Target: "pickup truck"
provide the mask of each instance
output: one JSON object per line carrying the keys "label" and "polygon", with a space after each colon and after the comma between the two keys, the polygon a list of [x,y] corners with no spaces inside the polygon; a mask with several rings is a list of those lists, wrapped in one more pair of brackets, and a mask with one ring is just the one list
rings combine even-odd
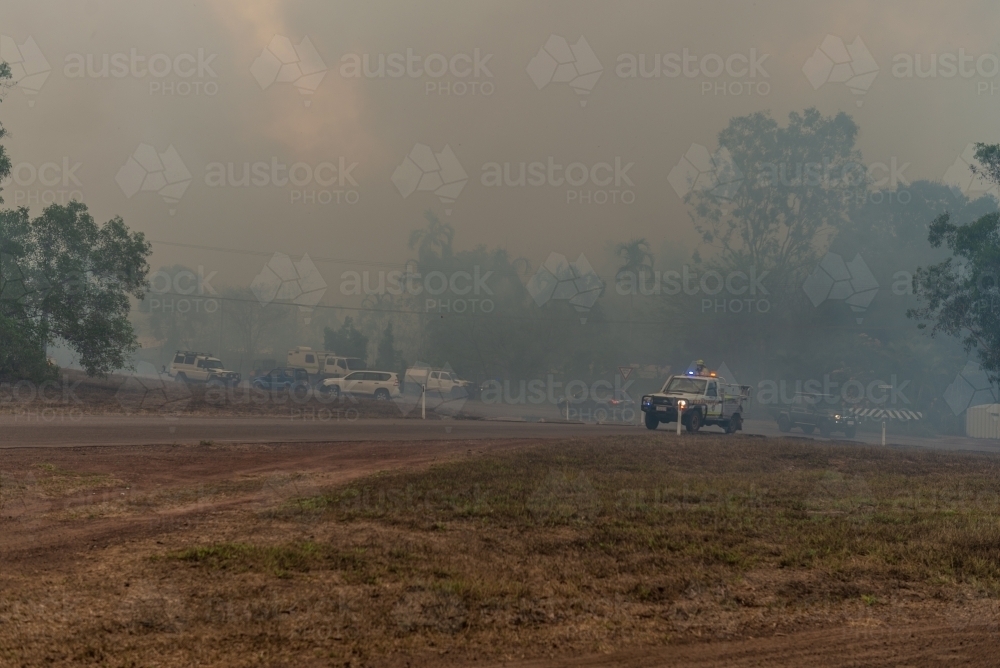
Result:
{"label": "pickup truck", "polygon": [[645,426],[653,431],[661,423],[677,422],[679,414],[682,423],[689,432],[695,432],[705,425],[719,426],[727,433],[733,433],[742,429],[742,423],[750,396],[750,386],[725,383],[725,379],[715,376],[689,374],[670,376],[664,384],[660,392],[644,395],[641,400],[641,409],[645,415]]}
{"label": "pickup truck", "polygon": [[408,388],[411,383],[418,388],[422,386],[426,388],[426,392],[432,396],[437,396],[443,399],[453,399],[468,398],[472,396],[474,387],[470,382],[459,378],[453,371],[442,369],[433,369],[421,367],[413,367],[406,370],[404,380]]}

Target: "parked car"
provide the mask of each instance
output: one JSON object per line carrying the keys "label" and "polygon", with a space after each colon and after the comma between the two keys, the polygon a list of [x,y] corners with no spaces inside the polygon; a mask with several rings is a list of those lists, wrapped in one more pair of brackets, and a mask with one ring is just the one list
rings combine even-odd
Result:
{"label": "parked car", "polygon": [[615,397],[609,391],[609,396],[597,398],[589,398],[579,403],[570,402],[568,414],[570,419],[576,419],[584,421],[607,422],[629,422],[634,421],[636,414],[636,405],[633,399],[627,396]]}
{"label": "parked car", "polygon": [[411,383],[417,387],[424,386],[428,394],[439,396],[443,398],[453,398],[471,397],[476,394],[476,386],[466,380],[460,379],[455,372],[439,369],[433,369],[422,367],[413,367],[406,370],[405,379],[408,389]]}
{"label": "parked car", "polygon": [[309,386],[309,375],[306,369],[297,367],[277,367],[264,375],[255,377],[252,382],[252,386],[257,389],[264,390],[288,390],[295,386]]}
{"label": "parked car", "polygon": [[786,433],[797,427],[807,434],[812,434],[817,428],[822,436],[829,437],[835,432],[843,432],[848,439],[856,436],[858,420],[856,416],[837,404],[837,397],[818,393],[797,392],[790,405],[777,413],[777,424],[780,431]]}
{"label": "parked car", "polygon": [[289,366],[305,368],[312,378],[323,379],[341,377],[353,371],[364,370],[366,365],[362,359],[354,357],[346,357],[327,351],[313,351],[310,347],[300,346],[288,352],[286,363]]}
{"label": "parked car", "polygon": [[179,382],[196,383],[204,383],[210,385],[227,385],[234,386],[239,384],[241,376],[238,372],[225,370],[223,363],[209,353],[202,353],[190,351],[177,351],[170,366],[169,375]]}
{"label": "parked car", "polygon": [[344,395],[372,397],[377,400],[387,400],[400,396],[400,385],[397,373],[379,371],[356,371],[339,378],[332,378],[324,380],[320,386],[320,391],[338,396]]}

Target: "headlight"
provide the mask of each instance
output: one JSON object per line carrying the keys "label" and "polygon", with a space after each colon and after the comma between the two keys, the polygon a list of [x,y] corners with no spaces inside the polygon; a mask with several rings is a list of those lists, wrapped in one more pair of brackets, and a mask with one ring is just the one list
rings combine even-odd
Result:
{"label": "headlight", "polygon": [[838,414],[836,416],[835,414],[835,419],[840,420],[842,416]]}
{"label": "headlight", "polygon": [[680,409],[684,409],[686,406],[686,401],[684,400],[680,400],[676,403]]}

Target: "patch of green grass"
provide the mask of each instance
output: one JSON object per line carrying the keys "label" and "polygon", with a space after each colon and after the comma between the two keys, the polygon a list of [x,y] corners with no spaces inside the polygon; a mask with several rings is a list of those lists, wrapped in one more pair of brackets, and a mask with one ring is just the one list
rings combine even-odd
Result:
{"label": "patch of green grass", "polygon": [[189,548],[169,553],[164,557],[168,560],[186,562],[202,568],[239,573],[254,572],[269,573],[282,578],[290,577],[294,573],[305,573],[314,570],[332,570],[355,576],[349,580],[370,582],[375,578],[369,571],[371,564],[363,549],[340,551],[331,546],[308,541],[276,546],[260,545],[239,542],[223,543]]}
{"label": "patch of green grass", "polygon": [[293,572],[307,572],[319,562],[323,555],[323,549],[314,543],[307,542],[288,546],[262,546],[243,543],[225,543],[209,546],[190,548],[169,554],[168,558],[186,562],[211,569],[239,572],[252,571],[269,572],[279,576],[286,576]]}

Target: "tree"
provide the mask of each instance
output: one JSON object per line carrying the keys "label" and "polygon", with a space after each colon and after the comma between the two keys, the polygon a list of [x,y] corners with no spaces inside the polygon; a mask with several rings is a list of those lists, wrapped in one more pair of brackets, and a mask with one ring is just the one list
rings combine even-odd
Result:
{"label": "tree", "polygon": [[632,307],[634,294],[644,275],[652,274],[654,257],[649,242],[644,238],[635,238],[626,243],[619,243],[615,248],[615,254],[622,261],[622,265],[616,274],[616,281],[624,279],[631,281],[632,287],[628,292],[629,296],[629,341],[630,347],[632,340]]}
{"label": "tree", "polygon": [[636,276],[640,273],[651,272],[654,258],[649,242],[644,238],[635,238],[627,242],[619,243],[615,248],[615,254],[622,261],[622,265],[615,277],[627,274]]}
{"label": "tree", "polygon": [[324,329],[324,344],[326,350],[343,356],[367,359],[368,337],[363,334],[354,326],[353,319],[347,316],[338,331],[328,327]]}
{"label": "tree", "polygon": [[862,193],[866,193],[870,182],[855,143],[858,127],[845,112],[826,118],[812,107],[801,113],[790,113],[787,127],[781,127],[765,111],[731,119],[718,138],[720,153],[714,157],[718,186],[707,190],[702,185],[708,174],[700,175],[687,196],[694,204],[694,222],[704,242],[718,250],[720,264],[732,270],[770,272],[772,285],[790,287],[801,271],[814,265],[823,242],[845,222]]}
{"label": "tree", "polygon": [[0,341],[4,342],[0,349],[0,378],[26,378],[41,380],[47,377],[50,373],[45,352],[45,341],[40,329],[28,323],[20,322],[0,312]]}
{"label": "tree", "polygon": [[369,339],[370,345],[374,344],[375,349],[370,351],[373,358],[377,358],[378,352],[377,347],[379,338],[398,310],[395,296],[386,292],[378,292],[378,293],[366,295],[362,301],[362,310],[358,317],[358,327]]}
{"label": "tree", "polygon": [[[60,339],[75,351],[89,375],[105,375],[115,369],[127,367],[139,343],[129,319],[130,297],[143,298],[149,266],[147,260],[152,248],[141,233],[132,233],[119,216],[99,226],[82,203],[73,201],[66,205],[52,204],[32,220],[26,208],[0,211],[0,330],[4,348],[0,356],[0,374],[16,377],[36,378],[46,370],[45,346]],[[0,181],[9,176],[11,164],[4,147],[0,144]],[[0,87],[11,79],[11,70],[7,63],[0,63]],[[0,140],[7,134],[0,125]]]}
{"label": "tree", "polygon": [[417,249],[419,262],[423,264],[434,258],[447,260],[452,257],[452,243],[455,233],[454,229],[450,224],[442,222],[433,212],[428,210],[424,215],[428,222],[427,227],[412,230],[409,240],[409,249]]}
{"label": "tree", "polygon": [[[945,212],[931,223],[928,240],[932,247],[946,246],[954,255],[943,262],[916,270],[913,281],[914,291],[920,302],[920,307],[908,311],[908,316],[921,321],[917,326],[924,330],[931,321],[931,336],[941,332],[961,339],[967,353],[975,349],[980,364],[994,384],[1000,380],[1000,267],[1000,212],[991,212],[966,225],[954,225],[949,214]],[[976,160],[980,163],[973,171],[1000,185],[1000,145],[977,144]]]}
{"label": "tree", "polygon": [[[11,168],[11,161],[7,154],[4,146],[0,143],[0,181],[4,180],[9,176]],[[8,63],[0,61],[0,89],[7,87],[11,79],[11,70]],[[8,134],[0,123],[0,139],[2,139]],[[4,200],[0,196],[0,205]]]}
{"label": "tree", "polygon": [[[181,264],[159,268],[152,276],[150,289],[137,307],[137,312],[148,315],[148,332],[161,342],[160,349],[164,356],[164,361],[171,359],[174,350],[213,350],[218,342],[219,328],[219,301],[203,297],[199,294],[187,295],[174,292],[173,278],[177,276],[194,276],[195,272]],[[162,286],[163,280],[156,277],[167,277],[167,286]]]}
{"label": "tree", "polygon": [[236,330],[240,351],[250,363],[258,351],[262,337],[288,315],[279,306],[269,303],[263,305],[249,288],[235,288],[224,291],[222,304],[225,310],[225,318],[231,322]]}
{"label": "tree", "polygon": [[379,341],[375,361],[375,368],[383,370],[396,370],[399,362],[400,356],[395,346],[393,326],[390,321],[386,326]]}
{"label": "tree", "polygon": [[30,219],[26,208],[0,212],[0,245],[7,257],[2,266],[5,275],[0,281],[4,293],[0,299],[4,317],[14,322],[29,338],[45,344],[60,340],[76,351],[85,370],[91,375],[104,375],[116,369],[129,367],[131,356],[138,348],[137,338],[129,320],[130,298],[143,299],[149,267],[147,260],[152,248],[141,233],[132,233],[119,216],[99,226],[89,214],[84,204],[73,201],[66,205],[52,204],[38,217]]}

